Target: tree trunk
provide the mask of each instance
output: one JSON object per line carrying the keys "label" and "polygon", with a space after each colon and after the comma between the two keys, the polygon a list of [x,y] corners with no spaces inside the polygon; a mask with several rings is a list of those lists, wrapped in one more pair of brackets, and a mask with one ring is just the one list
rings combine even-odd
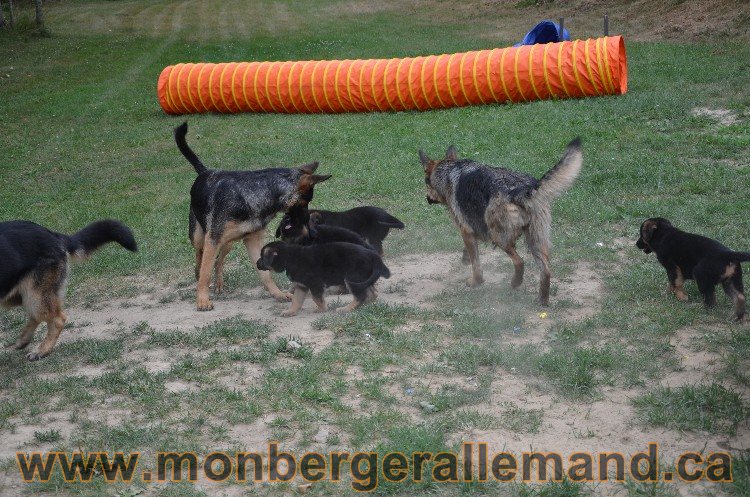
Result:
{"label": "tree trunk", "polygon": [[44,29],[44,21],[42,7],[42,0],[34,0],[35,6],[36,26],[42,30]]}

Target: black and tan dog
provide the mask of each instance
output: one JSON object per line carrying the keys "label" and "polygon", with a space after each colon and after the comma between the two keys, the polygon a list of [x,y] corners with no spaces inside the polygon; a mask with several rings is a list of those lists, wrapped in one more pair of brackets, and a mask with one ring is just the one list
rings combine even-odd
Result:
{"label": "black and tan dog", "polygon": [[552,201],[569,188],[579,173],[582,166],[581,139],[575,139],[568,146],[562,159],[538,180],[527,174],[504,168],[487,166],[467,159],[459,160],[455,147],[449,147],[444,159],[432,160],[420,150],[419,157],[424,169],[428,203],[443,203],[459,229],[472,267],[472,276],[468,281],[468,286],[476,286],[484,281],[478,253],[478,241],[490,242],[504,250],[514,263],[515,271],[510,285],[515,289],[523,282],[524,264],[516,251],[516,241],[522,233],[531,252],[541,271],[539,295],[539,301],[543,306],[549,303],[550,272],[549,265],[551,216]]}
{"label": "black and tan dog", "polygon": [[347,242],[362,246],[375,252],[376,249],[357,233],[345,228],[320,224],[315,225],[310,222],[310,215],[306,206],[294,206],[284,215],[276,231],[276,237],[285,242],[303,245],[319,244],[335,242]]}
{"label": "black and tan dog", "polygon": [[362,206],[339,212],[323,210],[309,210],[311,225],[323,224],[347,229],[360,235],[383,256],[383,242],[391,228],[404,229],[404,223],[383,209],[375,206]]}
{"label": "black and tan dog", "polygon": [[16,343],[10,346],[20,350],[26,348],[33,339],[34,333],[41,322],[47,322],[47,334],[36,352],[27,353],[27,358],[33,361],[45,357],[51,353],[65,324],[67,318],[63,310],[63,303],[69,271],[69,260],[83,260],[98,248],[109,242],[116,242],[128,250],[137,251],[137,244],[130,229],[119,221],[103,220],[92,223],[71,236],[53,232],[37,224],[26,221],[0,222],[0,305],[7,307],[24,306],[29,318]]}
{"label": "black and tan dog", "polygon": [[[233,242],[242,240],[252,261],[258,260],[264,242],[265,228],[278,212],[286,210],[295,205],[306,205],[312,200],[314,185],[328,179],[330,175],[313,175],[318,165],[317,161],[297,168],[273,168],[250,171],[230,171],[207,169],[186,143],[187,122],[175,129],[175,140],[180,151],[193,166],[198,175],[192,186],[189,222],[189,235],[196,252],[197,306],[198,311],[207,311],[214,308],[209,296],[209,286],[214,265],[216,269],[216,293],[223,290],[223,267],[224,259],[231,249]],[[289,300],[291,295],[281,292],[269,273],[260,271],[260,278],[266,289],[278,300]]]}
{"label": "black and tan dog", "polygon": [[741,262],[750,261],[750,252],[735,252],[715,240],[699,235],[685,232],[676,228],[665,218],[650,218],[642,223],[636,246],[647,254],[655,252],[658,260],[667,272],[669,282],[668,287],[680,301],[687,301],[688,297],[683,288],[684,280],[695,279],[706,306],[711,307],[716,304],[715,287],[720,282],[725,292],[734,303],[734,317],[740,321],[744,319],[746,302],[743,286]]}
{"label": "black and tan dog", "polygon": [[286,317],[296,315],[303,303],[309,290],[317,306],[317,312],[325,312],[327,308],[324,298],[325,287],[345,285],[354,297],[350,304],[336,311],[348,312],[375,299],[377,295],[373,287],[379,278],[390,278],[390,272],[378,254],[362,246],[344,242],[337,242],[304,246],[275,241],[264,246],[256,265],[259,270],[272,270],[276,272],[285,272],[295,288],[291,307],[281,315]]}

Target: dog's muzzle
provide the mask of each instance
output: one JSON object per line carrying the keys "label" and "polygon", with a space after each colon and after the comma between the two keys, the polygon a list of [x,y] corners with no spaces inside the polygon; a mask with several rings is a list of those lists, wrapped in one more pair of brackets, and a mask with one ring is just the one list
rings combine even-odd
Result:
{"label": "dog's muzzle", "polygon": [[643,251],[645,253],[649,255],[652,251],[648,244],[641,238],[639,238],[636,242],[636,247]]}
{"label": "dog's muzzle", "polygon": [[256,266],[258,270],[262,270],[267,271],[271,269],[264,264],[262,258],[259,258],[257,262],[256,261]]}
{"label": "dog's muzzle", "polygon": [[441,202],[432,199],[428,196],[426,196],[426,199],[429,204],[440,204]]}

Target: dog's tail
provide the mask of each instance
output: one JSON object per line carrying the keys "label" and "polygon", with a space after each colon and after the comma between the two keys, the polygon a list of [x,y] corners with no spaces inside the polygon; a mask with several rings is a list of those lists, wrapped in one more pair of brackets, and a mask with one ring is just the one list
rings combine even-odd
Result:
{"label": "dog's tail", "polygon": [[116,242],[126,249],[133,252],[137,251],[137,245],[132,232],[128,227],[119,221],[111,220],[100,220],[90,224],[71,236],[66,236],[66,248],[71,257],[78,259],[84,259],[103,245],[112,242]]}
{"label": "dog's tail", "polygon": [[362,292],[373,285],[380,277],[386,278],[390,278],[391,273],[387,266],[383,262],[378,256],[374,265],[373,270],[370,276],[367,280],[360,282],[355,282],[344,279],[346,284],[352,292]]}
{"label": "dog's tail", "polygon": [[746,262],[750,261],[750,252],[732,252],[730,256],[731,261],[740,263],[741,262]]}
{"label": "dog's tail", "polygon": [[174,133],[177,146],[180,151],[183,155],[193,166],[198,175],[204,174],[210,171],[206,167],[188,145],[185,138],[188,130],[188,126],[187,121],[175,128]]}
{"label": "dog's tail", "polygon": [[572,184],[580,172],[582,166],[583,158],[581,142],[579,137],[569,143],[562,158],[555,166],[541,177],[538,187],[531,198],[535,200],[550,203],[556,198],[566,191]]}
{"label": "dog's tail", "polygon": [[383,209],[378,209],[378,223],[389,228],[402,229],[405,227],[404,223],[397,218],[393,216]]}

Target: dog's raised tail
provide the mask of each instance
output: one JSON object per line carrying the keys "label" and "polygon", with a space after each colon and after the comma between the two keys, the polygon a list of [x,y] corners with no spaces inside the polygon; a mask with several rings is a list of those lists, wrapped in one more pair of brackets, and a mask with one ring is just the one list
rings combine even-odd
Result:
{"label": "dog's raised tail", "polygon": [[133,252],[137,252],[137,244],[130,228],[118,221],[114,220],[99,220],[88,225],[76,233],[67,238],[67,251],[73,258],[83,259],[87,257],[96,250],[107,243],[113,242],[117,243],[126,249]]}
{"label": "dog's raised tail", "polygon": [[367,280],[360,282],[355,282],[344,279],[346,284],[352,292],[362,292],[371,286],[381,277],[388,279],[392,275],[389,269],[382,261],[379,257],[376,264],[374,264],[373,270],[370,276]]}
{"label": "dog's raised tail", "polygon": [[563,156],[557,164],[546,173],[542,177],[539,181],[539,185],[532,198],[538,198],[545,201],[550,202],[565,192],[573,183],[579,174],[582,166],[583,158],[581,140],[580,138],[576,138],[568,144]]}
{"label": "dog's raised tail", "polygon": [[208,172],[208,168],[204,165],[188,145],[185,138],[188,130],[188,126],[187,121],[175,128],[174,133],[176,143],[178,148],[183,155],[192,165],[198,175],[204,174]]}

